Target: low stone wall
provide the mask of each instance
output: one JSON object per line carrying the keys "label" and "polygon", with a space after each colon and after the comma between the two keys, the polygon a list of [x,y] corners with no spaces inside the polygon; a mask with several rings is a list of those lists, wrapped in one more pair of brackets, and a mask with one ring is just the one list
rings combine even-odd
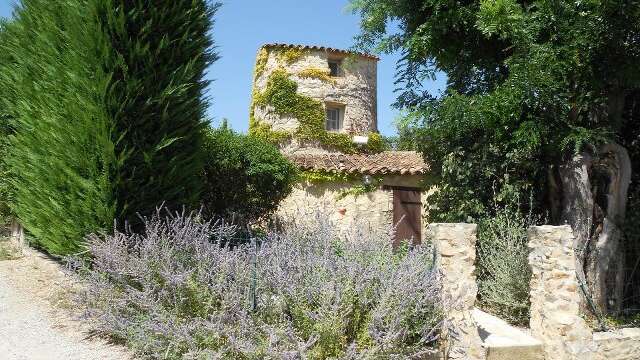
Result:
{"label": "low stone wall", "polygon": [[595,359],[598,360],[636,359],[640,359],[640,328],[629,328],[614,331],[604,332],[597,332],[593,334],[593,341],[595,345]]}
{"label": "low stone wall", "polygon": [[545,350],[545,360],[567,360],[571,359],[590,360],[602,359],[611,360],[631,360],[640,359],[640,329],[627,329],[605,332],[593,332],[581,315],[581,292],[576,273],[576,258],[573,246],[574,236],[570,226],[541,226],[530,228],[528,232],[530,253],[529,262],[532,272],[530,296],[531,304],[531,316],[530,325],[532,335],[543,341]]}

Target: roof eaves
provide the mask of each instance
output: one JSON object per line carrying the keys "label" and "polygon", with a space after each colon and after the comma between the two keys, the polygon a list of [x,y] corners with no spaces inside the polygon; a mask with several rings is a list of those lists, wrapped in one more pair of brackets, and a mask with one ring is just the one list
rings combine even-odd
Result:
{"label": "roof eaves", "polygon": [[377,61],[380,60],[377,56],[367,53],[340,49],[329,47],[313,45],[300,45],[296,44],[276,43],[263,44],[262,48],[282,48],[312,50],[323,51],[344,54],[351,54],[366,58],[372,59]]}

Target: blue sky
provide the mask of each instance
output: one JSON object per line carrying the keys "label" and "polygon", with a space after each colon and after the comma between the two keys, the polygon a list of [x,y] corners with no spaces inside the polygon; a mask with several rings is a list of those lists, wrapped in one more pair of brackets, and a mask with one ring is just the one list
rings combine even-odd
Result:
{"label": "blue sky", "polygon": [[[275,42],[286,43],[321,45],[339,48],[349,48],[353,43],[353,38],[359,31],[359,18],[346,10],[349,0],[226,0],[216,16],[213,34],[221,59],[212,65],[207,76],[214,81],[208,90],[212,103],[208,114],[214,124],[219,124],[222,118],[228,118],[232,127],[239,131],[246,132],[248,125],[248,117],[253,67],[257,50],[262,44]],[[379,130],[387,136],[395,133],[393,122],[398,112],[390,107],[395,100],[393,80],[397,55],[382,55],[378,67],[378,117]],[[14,0],[0,0],[0,16],[9,17]],[[442,89],[445,85],[442,80],[424,85],[431,89]]]}

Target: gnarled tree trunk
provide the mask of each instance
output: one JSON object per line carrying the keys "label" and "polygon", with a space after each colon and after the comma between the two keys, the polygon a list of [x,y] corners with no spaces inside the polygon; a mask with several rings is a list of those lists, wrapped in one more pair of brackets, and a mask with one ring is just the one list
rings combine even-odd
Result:
{"label": "gnarled tree trunk", "polygon": [[554,212],[555,223],[572,225],[575,235],[575,248],[580,262],[578,267],[582,272],[579,276],[583,283],[586,293],[599,313],[614,313],[619,312],[622,304],[624,285],[624,257],[622,251],[622,226],[624,221],[628,188],[631,176],[631,165],[629,156],[625,148],[616,144],[606,144],[595,150],[589,150],[577,155],[559,167],[558,174],[559,179],[551,179],[551,203],[561,207]]}

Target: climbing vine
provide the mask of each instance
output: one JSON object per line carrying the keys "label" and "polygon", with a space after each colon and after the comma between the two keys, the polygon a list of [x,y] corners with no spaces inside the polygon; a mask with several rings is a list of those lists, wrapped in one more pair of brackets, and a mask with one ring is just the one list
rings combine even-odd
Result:
{"label": "climbing vine", "polygon": [[347,189],[340,191],[336,197],[337,201],[343,199],[350,195],[355,197],[369,193],[374,191],[378,189],[382,184],[384,178],[376,176],[372,178],[372,182],[368,184],[359,184]]}
{"label": "climbing vine", "polygon": [[335,78],[331,77],[329,69],[315,68],[307,68],[297,73],[296,75],[301,78],[306,78],[317,79],[322,81],[326,83],[336,84]]}
{"label": "climbing vine", "polygon": [[[381,136],[377,133],[370,133],[368,143],[362,146],[353,143],[351,135],[344,133],[327,132],[324,127],[325,113],[322,102],[297,93],[298,84],[290,79],[289,75],[282,67],[273,71],[268,78],[266,89],[261,93],[254,90],[252,105],[250,111],[250,134],[261,137],[266,140],[276,144],[293,136],[304,141],[318,141],[322,144],[345,153],[354,153],[359,152],[374,153],[386,150],[386,144]],[[255,118],[254,110],[256,106],[261,107],[271,106],[278,115],[295,117],[300,123],[295,133],[280,132],[274,132],[270,126],[261,122],[260,119]]]}
{"label": "climbing vine", "polygon": [[261,48],[258,53],[256,61],[256,63],[254,71],[254,81],[256,80],[263,74],[266,67],[269,55],[268,51],[264,48]]}
{"label": "climbing vine", "polygon": [[278,55],[278,59],[288,64],[291,64],[297,61],[301,58],[306,54],[306,51],[302,49],[296,48],[286,48],[288,49],[279,50]]}
{"label": "climbing vine", "polygon": [[308,170],[300,173],[299,176],[301,181],[313,183],[345,182],[350,182],[359,180],[360,175],[356,174],[352,174],[341,172],[334,172],[323,170]]}
{"label": "climbing vine", "polygon": [[[341,182],[345,183],[360,182],[362,179],[363,174],[355,174],[340,172],[334,172],[323,170],[309,170],[299,173],[299,179],[300,181],[312,183],[330,183]],[[339,191],[336,196],[336,200],[340,200],[350,196],[356,197],[377,190],[382,185],[384,177],[380,176],[372,176],[372,181],[368,184],[361,183],[354,185],[349,188]]]}

